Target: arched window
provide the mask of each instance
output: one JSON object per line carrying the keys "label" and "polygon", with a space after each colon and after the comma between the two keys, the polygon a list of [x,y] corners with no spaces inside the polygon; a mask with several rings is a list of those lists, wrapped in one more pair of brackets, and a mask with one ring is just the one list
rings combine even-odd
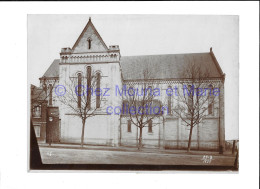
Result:
{"label": "arched window", "polygon": [[96,78],[97,79],[96,84],[97,85],[96,90],[96,108],[100,108],[100,98],[101,94],[100,87],[100,77],[101,77],[99,72],[98,71]]}
{"label": "arched window", "polygon": [[89,65],[87,68],[87,106],[90,110],[91,106],[91,95],[92,91],[90,90],[93,90],[91,84],[91,68]]}
{"label": "arched window", "polygon": [[77,96],[78,108],[81,108],[81,97],[82,93],[81,95],[82,91],[82,77],[81,73],[78,73],[78,81],[77,92]]}
{"label": "arched window", "polygon": [[208,115],[213,115],[214,111],[213,110],[214,106],[213,108],[214,102],[214,96],[212,95],[213,93],[213,87],[210,83],[209,87],[208,100]]}
{"label": "arched window", "polygon": [[91,39],[90,38],[86,41],[88,41],[88,49],[91,49]]}
{"label": "arched window", "polygon": [[[171,116],[172,112],[172,107],[171,109],[172,105],[172,95],[168,95],[168,114],[170,114]],[[168,89],[171,89],[172,92],[172,87],[170,86],[168,86]],[[170,92],[170,94],[171,94],[171,93]]]}
{"label": "arched window", "polygon": [[128,114],[128,103],[125,99],[122,103],[122,114],[124,115]]}
{"label": "arched window", "polygon": [[52,91],[53,87],[52,84],[49,84],[49,106],[52,106],[52,100],[53,102],[52,97]]}
{"label": "arched window", "polygon": [[152,96],[153,95],[153,91],[151,90],[153,90],[152,87],[153,86],[148,86],[145,90],[145,95]]}
{"label": "arched window", "polygon": [[193,102],[192,101],[193,97],[192,90],[192,86],[190,85],[188,85],[188,91],[190,95],[187,96],[188,100],[188,112],[190,112],[193,107]]}

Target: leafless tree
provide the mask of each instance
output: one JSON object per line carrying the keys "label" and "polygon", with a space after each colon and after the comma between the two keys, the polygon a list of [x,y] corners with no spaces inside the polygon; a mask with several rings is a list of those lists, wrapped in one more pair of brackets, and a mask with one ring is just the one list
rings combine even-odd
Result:
{"label": "leafless tree", "polygon": [[73,115],[80,118],[82,122],[81,141],[81,147],[83,147],[84,141],[84,137],[86,121],[89,118],[96,115],[97,111],[102,111],[101,102],[103,98],[102,91],[100,87],[100,77],[101,77],[100,73],[94,74],[96,73],[92,72],[87,77],[83,77],[82,74],[78,74],[78,76],[76,77],[70,77],[70,82],[65,84],[66,89],[66,93],[63,95],[58,97],[60,102],[66,106],[69,110],[73,112]]}
{"label": "leafless tree", "polygon": [[173,113],[177,116],[181,118],[183,125],[189,129],[189,133],[188,146],[187,150],[189,153],[191,146],[191,141],[193,128],[203,122],[204,119],[207,115],[207,110],[213,111],[213,106],[215,101],[215,97],[219,95],[219,88],[214,88],[213,84],[208,83],[207,81],[209,78],[209,70],[204,67],[201,67],[200,64],[196,64],[194,60],[189,60],[189,63],[184,70],[182,74],[184,78],[180,82],[178,89],[174,92],[177,94],[172,96],[178,101],[177,106],[173,109]]}
{"label": "leafless tree", "polygon": [[128,88],[125,89],[126,93],[122,96],[123,98],[123,110],[124,114],[128,117],[132,124],[136,126],[139,133],[138,140],[138,148],[139,150],[143,147],[142,143],[143,127],[153,127],[159,124],[159,122],[151,124],[149,124],[154,118],[162,115],[162,103],[156,99],[156,96],[160,96],[160,90],[152,78],[148,68],[143,70],[141,82],[136,86],[127,85]]}

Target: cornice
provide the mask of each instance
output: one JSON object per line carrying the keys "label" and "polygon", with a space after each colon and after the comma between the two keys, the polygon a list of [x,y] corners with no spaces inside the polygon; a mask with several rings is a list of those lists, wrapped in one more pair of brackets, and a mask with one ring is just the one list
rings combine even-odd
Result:
{"label": "cornice", "polygon": [[100,64],[115,63],[119,63],[120,65],[120,61],[111,61],[107,62],[91,62],[77,63],[59,63],[59,65],[69,65],[84,64]]}
{"label": "cornice", "polygon": [[[182,78],[178,79],[177,78],[173,79],[168,78],[166,79],[153,79],[145,81],[140,79],[136,80],[123,80],[123,84],[143,84],[144,82],[148,83],[157,84],[180,84],[186,82],[188,83],[191,82],[191,79],[185,79],[187,78],[180,79]],[[203,82],[208,83],[217,82],[221,82],[222,80],[222,78],[207,78],[203,79]]]}

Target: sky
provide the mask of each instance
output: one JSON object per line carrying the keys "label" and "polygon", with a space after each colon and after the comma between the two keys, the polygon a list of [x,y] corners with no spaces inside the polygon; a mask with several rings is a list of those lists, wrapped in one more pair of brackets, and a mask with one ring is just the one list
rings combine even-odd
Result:
{"label": "sky", "polygon": [[72,47],[81,33],[88,21],[90,16],[94,25],[106,44],[107,46],[112,45],[119,45],[121,56],[140,55],[171,54],[192,53],[209,52],[211,47],[223,71],[226,75],[225,84],[225,130],[226,140],[238,139],[238,121],[239,63],[239,16],[233,16],[182,15],[181,15],[118,15],[28,15],[28,39],[28,83],[39,86],[39,80],[51,64],[54,59],[58,59],[61,48],[66,47]]}

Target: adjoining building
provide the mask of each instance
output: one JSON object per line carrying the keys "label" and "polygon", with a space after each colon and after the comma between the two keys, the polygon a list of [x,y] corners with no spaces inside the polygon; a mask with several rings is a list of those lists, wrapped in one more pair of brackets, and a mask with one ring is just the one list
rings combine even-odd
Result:
{"label": "adjoining building", "polygon": [[46,94],[46,92],[42,89],[44,88],[37,87],[33,85],[31,85],[30,88],[31,96],[30,103],[31,107],[30,105],[31,118],[32,122],[35,132],[36,136],[38,141],[42,142],[46,142],[46,127],[47,113],[46,115],[48,100]]}

